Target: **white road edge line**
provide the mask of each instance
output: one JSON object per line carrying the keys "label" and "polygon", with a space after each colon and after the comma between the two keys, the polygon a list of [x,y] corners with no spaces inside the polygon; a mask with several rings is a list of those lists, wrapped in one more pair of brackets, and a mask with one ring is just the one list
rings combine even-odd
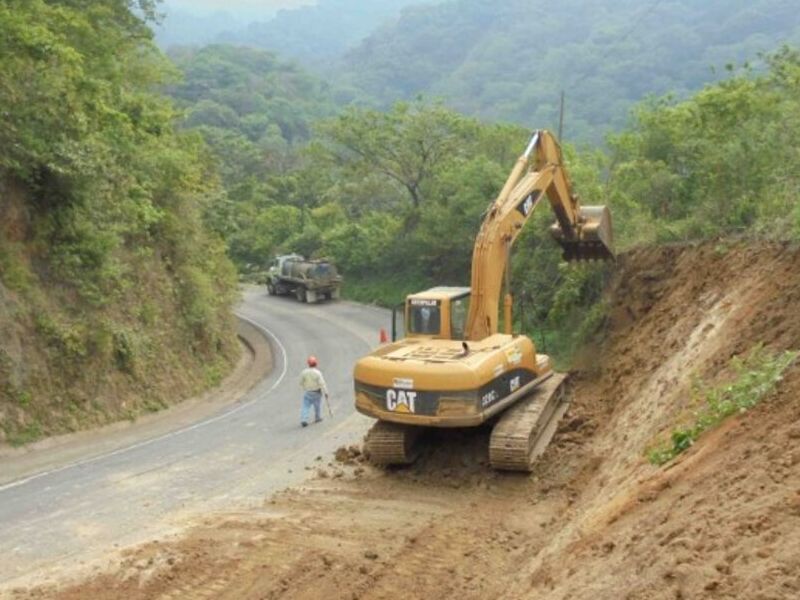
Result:
{"label": "white road edge line", "polygon": [[[238,405],[232,409],[205,420],[168,433],[103,454],[86,459],[73,462],[14,481],[0,485],[0,493],[12,488],[21,486],[41,478],[70,469],[92,463],[139,448],[147,446],[158,441],[174,437],[205,426],[233,415],[258,401],[260,397],[255,397],[249,401]],[[283,368],[281,374],[272,386],[265,392],[264,396],[268,395],[281,383],[287,373],[288,365],[288,356],[285,348],[276,335],[268,328],[238,313],[234,313],[239,318],[265,333],[278,345],[283,361]]]}

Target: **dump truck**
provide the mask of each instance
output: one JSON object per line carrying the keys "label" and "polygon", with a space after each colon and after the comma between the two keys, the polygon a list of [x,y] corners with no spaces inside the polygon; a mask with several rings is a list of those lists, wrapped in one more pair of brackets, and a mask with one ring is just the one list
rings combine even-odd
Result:
{"label": "dump truck", "polygon": [[[408,296],[405,303],[405,338],[381,346],[355,363],[354,371],[356,410],[377,420],[368,433],[364,448],[372,462],[382,465],[413,463],[421,448],[422,434],[429,428],[476,427],[486,422],[493,423],[489,448],[489,462],[495,469],[531,472],[534,461],[546,448],[567,405],[564,374],[556,373],[548,356],[538,352],[532,339],[512,333],[512,303],[510,276],[510,255],[512,244],[543,199],[547,198],[557,218],[550,231],[562,248],[564,260],[613,259],[613,238],[610,211],[604,206],[582,206],[570,183],[557,141],[547,130],[535,130],[496,199],[489,206],[474,244],[470,287],[439,286]],[[504,333],[498,333],[502,289]]]}
{"label": "dump truck", "polygon": [[342,279],[333,263],[325,259],[306,259],[300,254],[290,254],[276,257],[272,262],[268,271],[266,285],[269,295],[294,295],[298,301],[303,302],[313,303],[326,299],[339,299]]}

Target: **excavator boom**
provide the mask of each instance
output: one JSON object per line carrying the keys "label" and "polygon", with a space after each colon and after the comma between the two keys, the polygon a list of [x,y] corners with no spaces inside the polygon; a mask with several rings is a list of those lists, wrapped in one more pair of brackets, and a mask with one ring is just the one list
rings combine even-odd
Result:
{"label": "excavator boom", "polygon": [[565,260],[600,259],[613,258],[613,239],[610,214],[605,206],[581,206],[578,197],[572,193],[570,181],[564,168],[560,148],[551,134],[545,130],[534,131],[524,153],[518,159],[500,193],[489,209],[476,239],[473,251],[471,287],[472,297],[466,330],[466,339],[479,340],[497,332],[500,296],[512,244],[545,195],[548,199],[557,219],[551,228],[551,234],[561,246]]}

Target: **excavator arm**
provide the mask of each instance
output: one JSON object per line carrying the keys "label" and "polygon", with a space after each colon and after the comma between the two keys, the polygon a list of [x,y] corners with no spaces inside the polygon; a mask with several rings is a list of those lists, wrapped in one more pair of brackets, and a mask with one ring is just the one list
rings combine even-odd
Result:
{"label": "excavator arm", "polygon": [[[471,301],[465,336],[467,340],[479,340],[497,332],[500,298],[504,277],[507,284],[511,246],[545,194],[557,218],[550,231],[562,247],[564,258],[570,260],[613,258],[611,221],[608,209],[604,206],[581,207],[577,196],[572,193],[570,181],[564,168],[560,149],[554,137],[546,130],[534,131],[524,153],[520,156],[498,196],[487,212],[475,242],[472,261],[471,290]],[[506,284],[507,291],[504,303],[506,332],[511,333],[511,297]]]}

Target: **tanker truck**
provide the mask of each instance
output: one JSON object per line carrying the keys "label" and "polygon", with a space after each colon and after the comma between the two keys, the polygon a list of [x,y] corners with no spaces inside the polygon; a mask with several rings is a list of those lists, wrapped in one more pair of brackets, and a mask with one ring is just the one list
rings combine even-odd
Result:
{"label": "tanker truck", "polygon": [[267,290],[270,295],[286,295],[293,294],[298,301],[312,303],[325,299],[339,299],[342,278],[337,272],[335,265],[329,261],[324,259],[307,260],[303,256],[296,254],[277,256],[272,262],[267,275]]}

